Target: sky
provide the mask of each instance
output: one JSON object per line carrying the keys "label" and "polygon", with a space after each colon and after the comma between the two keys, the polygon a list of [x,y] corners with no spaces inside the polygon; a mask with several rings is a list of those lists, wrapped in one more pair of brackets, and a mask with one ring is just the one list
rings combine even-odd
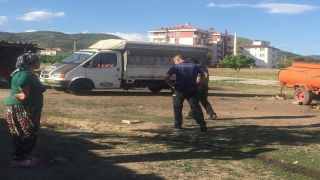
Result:
{"label": "sky", "polygon": [[188,23],[195,28],[199,27],[203,30],[208,30],[212,27],[215,31],[222,32],[226,29],[229,35],[235,35],[252,40],[262,40],[270,42],[270,45],[281,50],[303,55],[320,55],[320,0],[268,0],[264,1],[256,0],[0,0],[0,32],[8,32],[15,33],[37,31],[55,31],[69,34],[86,33],[103,33],[116,35],[128,40],[143,41],[149,41],[147,31],[163,27],[183,25]]}

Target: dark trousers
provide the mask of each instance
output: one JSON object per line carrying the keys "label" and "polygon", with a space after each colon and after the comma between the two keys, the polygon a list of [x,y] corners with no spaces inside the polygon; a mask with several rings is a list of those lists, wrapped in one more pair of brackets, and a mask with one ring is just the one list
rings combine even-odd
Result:
{"label": "dark trousers", "polygon": [[201,126],[205,126],[207,124],[204,120],[204,118],[202,110],[199,104],[199,90],[197,86],[183,86],[177,86],[179,87],[175,87],[173,95],[173,105],[175,121],[174,122],[175,127],[181,127],[182,123],[183,116],[182,115],[183,103],[185,99],[187,100],[191,108],[191,111],[195,118],[197,123]]}
{"label": "dark trousers", "polygon": [[[208,100],[208,88],[209,90],[208,86],[201,86],[199,89],[199,100],[206,111],[206,113],[210,115],[211,114],[215,113],[211,105]],[[195,116],[193,115],[191,109],[188,113],[188,116],[193,117]]]}

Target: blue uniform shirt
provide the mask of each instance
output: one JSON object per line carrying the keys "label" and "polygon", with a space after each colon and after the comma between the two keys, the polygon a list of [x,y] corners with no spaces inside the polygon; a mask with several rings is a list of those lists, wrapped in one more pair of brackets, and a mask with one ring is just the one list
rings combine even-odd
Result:
{"label": "blue uniform shirt", "polygon": [[168,72],[166,73],[169,74],[171,77],[174,73],[176,76],[176,84],[179,85],[188,85],[195,86],[197,85],[196,80],[198,74],[202,74],[200,75],[203,76],[203,72],[201,71],[199,66],[195,64],[186,62],[182,62],[178,64],[177,64],[170,68]]}

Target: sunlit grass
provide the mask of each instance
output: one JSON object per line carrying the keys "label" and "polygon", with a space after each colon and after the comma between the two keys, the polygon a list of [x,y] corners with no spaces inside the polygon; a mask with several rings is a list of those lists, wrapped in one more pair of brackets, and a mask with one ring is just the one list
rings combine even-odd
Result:
{"label": "sunlit grass", "polygon": [[[245,69],[241,69],[238,75],[238,78],[261,79],[264,80],[278,80],[278,75],[279,69],[275,69],[251,68],[243,68]],[[234,69],[228,68],[208,68],[208,69],[210,76],[219,76],[232,77],[236,77],[236,72]]]}

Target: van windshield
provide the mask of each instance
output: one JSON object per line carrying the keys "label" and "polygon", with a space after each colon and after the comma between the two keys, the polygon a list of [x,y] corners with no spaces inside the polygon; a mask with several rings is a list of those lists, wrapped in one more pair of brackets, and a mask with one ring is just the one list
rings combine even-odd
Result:
{"label": "van windshield", "polygon": [[79,64],[83,62],[89,58],[94,54],[96,53],[93,51],[78,51],[64,59],[64,60],[60,61],[63,63],[72,64]]}

